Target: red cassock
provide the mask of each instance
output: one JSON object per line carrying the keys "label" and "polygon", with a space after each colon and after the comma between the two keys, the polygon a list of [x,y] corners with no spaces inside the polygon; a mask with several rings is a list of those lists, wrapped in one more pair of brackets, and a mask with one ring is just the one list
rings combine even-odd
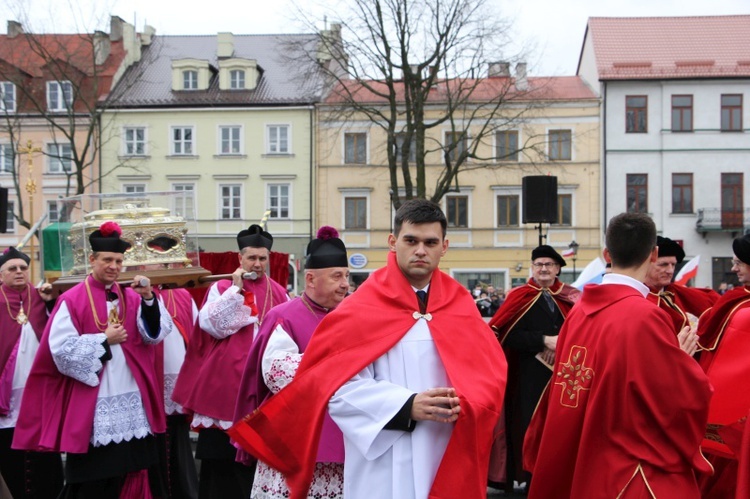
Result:
{"label": "red cassock", "polygon": [[700,451],[700,442],[704,433],[711,388],[705,375],[696,362],[679,348],[669,317],[646,299],[636,289],[620,284],[587,285],[581,299],[568,316],[558,339],[557,354],[553,376],[529,427],[524,446],[524,465],[533,475],[529,498],[569,497],[590,499],[622,497],[699,498],[696,474],[712,472]]}
{"label": "red cassock", "polygon": [[714,306],[699,323],[700,345],[706,350],[701,353],[700,362],[714,388],[714,394],[710,404],[707,434],[702,446],[716,470],[715,476],[706,478],[701,484],[704,498],[728,498],[747,499],[750,495],[750,432],[747,428],[747,419],[750,412],[750,392],[745,385],[750,375],[750,363],[748,359],[750,352],[750,287],[741,287],[726,293]]}
{"label": "red cassock", "polygon": [[[337,389],[368,365],[392,348],[414,324],[418,303],[416,295],[397,265],[394,253],[390,253],[387,267],[374,272],[357,291],[323,319],[310,341],[293,381],[252,414],[233,426],[228,432],[245,450],[284,474],[294,499],[306,497],[312,476],[319,437],[328,402]],[[458,497],[479,498],[485,495],[490,446],[501,411],[506,372],[504,356],[494,336],[481,318],[468,291],[444,273],[436,271],[431,278],[427,311],[431,316],[429,323],[430,332],[451,383],[460,398],[461,411],[433,483],[429,497],[451,499]]]}

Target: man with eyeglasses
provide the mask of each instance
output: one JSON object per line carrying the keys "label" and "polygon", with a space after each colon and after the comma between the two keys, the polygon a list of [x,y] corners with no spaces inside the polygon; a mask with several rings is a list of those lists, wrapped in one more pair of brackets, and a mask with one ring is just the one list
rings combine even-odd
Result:
{"label": "man with eyeglasses", "polygon": [[55,497],[63,486],[63,475],[60,453],[41,453],[11,449],[12,442],[22,396],[31,366],[39,346],[39,341],[46,326],[50,312],[55,304],[50,283],[35,289],[29,282],[29,256],[10,246],[0,257],[0,332],[0,422],[0,469],[13,497]]}
{"label": "man with eyeglasses", "polygon": [[736,273],[740,285],[725,293],[700,320],[698,325],[699,347],[702,351],[700,362],[714,388],[714,393],[710,404],[707,437],[703,442],[702,447],[715,469],[714,475],[705,479],[701,484],[702,497],[750,497],[750,433],[747,422],[750,411],[750,392],[745,386],[750,374],[750,363],[747,358],[750,353],[750,233],[733,241],[733,257],[731,270]]}
{"label": "man with eyeglasses", "polygon": [[[507,429],[495,444],[493,464],[490,473],[491,486],[496,486],[505,480],[507,490],[512,490],[513,481],[529,485],[531,477],[529,473],[522,470],[522,449],[525,433],[539,399],[551,375],[551,367],[554,362],[558,334],[568,313],[580,295],[577,289],[563,283],[558,279],[561,269],[566,263],[562,256],[550,245],[541,245],[533,250],[531,256],[532,276],[524,286],[513,289],[490,322],[504,348],[509,366],[505,402]],[[503,481],[501,449],[507,443],[506,474]]]}
{"label": "man with eyeglasses", "polygon": [[657,305],[669,315],[674,325],[674,331],[678,338],[681,348],[692,356],[697,348],[697,335],[695,331],[695,325],[699,317],[710,308],[721,297],[712,289],[694,288],[672,283],[676,267],[685,257],[685,252],[677,242],[665,237],[657,236],[658,256],[657,260],[651,264],[644,283],[649,287],[648,300]]}

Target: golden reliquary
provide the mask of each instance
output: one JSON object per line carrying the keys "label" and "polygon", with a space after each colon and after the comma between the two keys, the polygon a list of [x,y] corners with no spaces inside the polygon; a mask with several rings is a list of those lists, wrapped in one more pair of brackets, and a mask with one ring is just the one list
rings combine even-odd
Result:
{"label": "golden reliquary", "polygon": [[99,210],[91,212],[83,216],[83,221],[72,225],[68,237],[73,253],[73,274],[83,273],[87,272],[88,255],[90,251],[88,237],[106,221],[113,221],[119,224],[122,230],[121,238],[132,245],[125,253],[123,267],[137,267],[142,269],[157,268],[190,267],[192,260],[187,257],[186,242],[187,227],[183,217],[171,215],[170,210],[162,207],[151,207],[149,198],[138,198],[116,203]]}

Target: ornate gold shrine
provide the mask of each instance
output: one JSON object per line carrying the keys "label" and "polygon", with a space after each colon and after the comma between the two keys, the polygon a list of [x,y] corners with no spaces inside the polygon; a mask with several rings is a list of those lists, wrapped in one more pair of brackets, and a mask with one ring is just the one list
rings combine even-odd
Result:
{"label": "ornate gold shrine", "polygon": [[73,225],[68,236],[73,252],[73,266],[72,273],[85,273],[87,268],[89,249],[88,237],[103,223],[110,220],[119,224],[122,229],[121,239],[130,243],[131,247],[124,255],[124,267],[146,267],[157,266],[157,268],[184,267],[192,267],[192,262],[186,255],[186,242],[187,226],[182,217],[170,215],[170,209],[159,207],[150,207],[148,199],[125,203],[117,208],[107,208],[84,215],[84,221]]}

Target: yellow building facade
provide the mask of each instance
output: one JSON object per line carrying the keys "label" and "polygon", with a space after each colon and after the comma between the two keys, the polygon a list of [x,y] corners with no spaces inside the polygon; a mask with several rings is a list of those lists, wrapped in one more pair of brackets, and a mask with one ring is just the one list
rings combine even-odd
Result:
{"label": "yellow building facade", "polygon": [[[538,224],[522,223],[524,203],[541,203],[536,192],[523,193],[522,177],[534,175],[557,176],[558,224],[542,224],[545,241],[562,253],[574,241],[578,243],[576,273],[601,253],[603,231],[600,220],[599,100],[578,77],[545,78],[546,98],[533,101],[514,101],[500,110],[495,118],[499,122],[522,113],[522,119],[513,118],[514,126],[498,131],[479,145],[476,155],[490,160],[469,160],[454,189],[439,201],[449,220],[448,234],[449,250],[440,267],[471,289],[477,283],[507,290],[530,277],[530,251],[539,244]],[[318,107],[317,126],[316,225],[329,224],[339,229],[349,251],[354,283],[361,282],[369,273],[385,264],[387,255],[387,237],[392,229],[393,209],[390,200],[390,177],[386,153],[386,133],[363,116],[354,114],[342,122],[340,107],[323,104]],[[437,151],[426,156],[427,196],[443,168],[441,152]],[[434,144],[443,141],[450,129],[437,127],[428,132]],[[569,282],[574,281],[573,262],[569,256],[561,278]],[[503,144],[508,145],[508,133],[517,146],[517,153],[507,156]]]}

